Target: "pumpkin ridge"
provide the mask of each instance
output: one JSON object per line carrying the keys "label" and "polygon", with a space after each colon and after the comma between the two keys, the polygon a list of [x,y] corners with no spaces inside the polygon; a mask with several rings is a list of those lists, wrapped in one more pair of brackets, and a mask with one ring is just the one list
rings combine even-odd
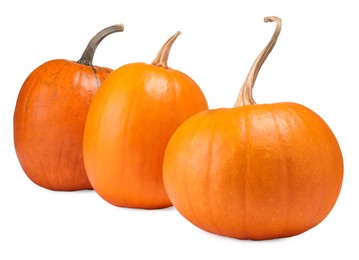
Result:
{"label": "pumpkin ridge", "polygon": [[[143,84],[144,80],[147,76],[150,70],[151,66],[152,65],[149,65],[145,64],[145,69],[142,73],[141,77],[138,77],[137,83],[134,85],[137,87],[136,91],[142,90],[140,89],[142,88],[146,89],[145,88],[145,84]],[[138,104],[138,99],[134,98],[131,102],[131,105],[128,111],[127,121],[125,125],[127,126],[126,133],[127,136],[130,131],[128,128],[130,124],[129,123],[133,117],[131,116],[131,112],[134,107]],[[145,171],[141,169],[141,174],[140,172],[141,178],[138,179],[140,180],[138,183],[139,190],[146,186],[144,175],[145,177],[146,173]],[[146,163],[146,158],[142,158],[142,164]],[[125,165],[123,165],[122,173],[123,172],[124,172]],[[124,145],[125,149],[129,146],[127,145],[128,144]],[[125,135],[124,140],[128,140]],[[147,91],[143,92],[147,95]],[[125,174],[122,174],[123,179]],[[128,154],[125,152],[124,150],[124,154]],[[145,121],[148,122],[148,119]]]}
{"label": "pumpkin ridge", "polygon": [[[198,217],[197,207],[193,205],[192,201],[190,196],[186,196],[187,200],[187,204],[192,214],[191,214],[196,220],[196,226],[207,229],[207,225],[204,225],[203,221],[202,223],[202,218]],[[199,130],[201,125],[203,125],[203,120],[200,121],[198,120],[192,122],[196,122],[197,127],[192,128],[192,129],[191,133],[188,132],[189,128],[186,129],[186,135],[190,136],[188,137],[197,136],[197,134],[196,134]],[[190,178],[185,178],[185,184],[186,194],[194,194],[191,192],[191,188],[192,186],[188,184],[188,179]],[[190,140],[192,140],[192,138],[187,139]]]}
{"label": "pumpkin ridge", "polygon": [[[320,204],[321,205],[324,198],[325,197],[324,192],[326,188],[323,188],[320,193],[320,198],[316,205],[318,205],[313,213],[311,218],[310,219],[312,220],[310,224],[308,222],[308,226],[311,228],[317,225],[320,221],[318,223],[318,216],[321,210]],[[316,142],[318,147],[320,147],[320,144],[318,144],[318,140],[316,130],[317,129],[313,129],[312,125],[307,122],[306,120],[306,116],[304,116],[302,111],[297,111],[292,108],[289,104],[285,104],[285,106],[289,108],[292,111],[297,114],[297,116],[301,119],[302,123],[306,125],[306,128],[311,132],[315,132],[316,137],[315,142]],[[323,157],[322,153],[318,153],[321,159],[321,163],[325,162],[325,160],[323,160]],[[321,177],[322,175],[321,179],[326,179],[322,177],[324,176],[324,171],[320,171]],[[323,218],[321,215],[320,219],[322,220]],[[327,128],[328,128],[325,122],[323,121],[325,124]],[[318,116],[320,120],[322,119]],[[327,183],[326,181],[326,185],[328,185]]]}
{"label": "pumpkin ridge", "polygon": [[[26,81],[28,80],[32,81],[31,86],[28,90],[26,88],[26,98],[21,98],[23,105],[23,111],[24,117],[23,115],[22,129],[28,129],[28,124],[25,120],[33,118],[29,114],[32,110],[27,108],[33,101],[34,96],[34,92],[39,88],[44,85],[46,85],[46,88],[49,88],[49,84],[47,82],[43,82],[44,78],[33,74],[22,84],[28,86]],[[36,158],[42,166],[42,170],[40,170],[46,174],[41,174],[41,181],[38,180],[37,176],[39,176],[38,171],[32,179],[28,176],[32,180],[38,185],[42,187],[45,186],[50,189],[54,189],[53,183],[50,179],[51,170],[49,170],[49,166],[46,160],[43,156],[39,156]],[[36,70],[36,74],[40,68],[51,63],[51,69],[57,67],[53,63],[59,64],[59,63],[63,66],[58,67],[56,72],[51,73],[52,77],[57,77],[57,73],[58,75],[68,64],[67,60],[59,59],[57,60],[49,61],[44,64],[39,66]],[[37,148],[32,147],[33,151],[34,149],[38,150],[38,146]],[[24,132],[29,132],[26,130],[24,130]],[[42,154],[37,152],[36,154]]]}
{"label": "pumpkin ridge", "polygon": [[[279,103],[279,105],[283,106],[288,110],[286,111],[291,111],[291,118],[298,118],[305,127],[307,132],[313,132],[312,125],[307,122],[305,116],[304,116],[299,112],[301,111],[296,110],[291,106],[294,105],[298,105],[295,103]],[[313,225],[311,222],[309,225],[308,221],[306,224],[308,227],[308,229],[316,225]],[[308,219],[311,219],[312,221],[310,222],[317,221],[313,217],[315,215],[313,210],[313,212],[312,217]],[[323,191],[321,191],[320,202],[322,201],[323,197]],[[318,205],[315,211],[319,211],[319,207]]]}
{"label": "pumpkin ridge", "polygon": [[[103,87],[105,88],[101,88],[100,91],[104,91],[103,92],[105,96],[103,99],[103,101],[98,109],[97,108],[96,114],[97,114],[93,129],[94,129],[94,133],[92,136],[93,142],[92,140],[93,144],[94,147],[98,147],[98,141],[96,137],[98,136],[100,123],[102,120],[103,110],[104,110],[107,103],[107,102],[112,95],[112,93],[114,90],[114,88],[109,88],[109,90],[105,89],[106,86]],[[92,161],[92,162],[94,166],[93,168],[97,169],[98,165],[97,167],[98,163],[96,159]],[[94,153],[96,154],[97,153],[97,149],[96,148]],[[91,183],[94,181],[89,178]],[[95,155],[94,158],[98,157]],[[89,112],[92,110],[90,108]],[[99,94],[100,94],[100,92],[96,93]],[[93,106],[89,107],[91,108]],[[87,127],[89,126],[84,126]]]}
{"label": "pumpkin ridge", "polygon": [[[135,99],[131,99],[129,107],[128,105],[128,112],[121,118],[122,126],[118,126],[121,128],[125,125],[125,129],[123,131],[123,139],[124,141],[122,147],[121,146],[122,153],[124,157],[128,157],[125,155],[129,153],[127,152],[129,144],[128,146],[129,139],[128,137],[131,132],[130,126],[129,122],[131,121],[131,111],[133,110],[135,102]],[[127,165],[124,164],[120,165],[119,172],[123,173],[119,174],[120,178],[119,182],[117,183],[126,183],[126,174],[123,174],[125,171],[126,166]],[[121,193],[121,195],[123,199],[123,201],[127,201],[131,199],[126,193]],[[143,186],[143,178],[140,178],[141,183],[140,186]],[[106,101],[103,103],[107,103]],[[138,86],[138,84],[135,85]]]}
{"label": "pumpkin ridge", "polygon": [[94,75],[96,79],[97,84],[97,88],[99,88],[101,84],[101,80],[99,78],[97,73],[98,73],[95,67],[96,66],[91,65],[91,67],[94,73]]}
{"label": "pumpkin ridge", "polygon": [[[215,187],[215,186],[212,175],[214,174],[215,175],[217,173],[213,173],[213,166],[211,162],[216,161],[216,155],[217,155],[214,151],[214,146],[213,144],[215,139],[214,137],[216,134],[216,128],[217,127],[213,126],[210,131],[210,137],[208,140],[208,147],[209,147],[208,151],[209,151],[208,155],[209,161],[207,171],[207,173],[205,173],[206,179],[206,183],[209,183],[210,188],[211,187]],[[214,217],[216,216],[214,213],[215,211],[211,202],[211,199],[213,195],[211,197],[211,189],[205,189],[207,190],[207,194],[206,198],[208,199],[209,213],[210,218],[211,222],[210,226],[214,226],[218,233],[222,233],[222,230],[216,221],[217,218]],[[214,121],[211,121],[211,124],[214,125]],[[213,196],[215,197],[218,195],[216,194]],[[207,122],[206,121],[206,126],[208,126]],[[218,155],[221,156],[223,155]]]}
{"label": "pumpkin ridge", "polygon": [[[314,216],[317,216],[319,214],[320,210],[320,206],[322,203],[324,196],[324,189],[322,189],[320,193],[320,198],[317,204],[317,206],[315,211],[313,211],[312,219],[311,217],[312,222],[310,225],[310,227],[312,227],[318,224],[317,220],[318,218]],[[311,124],[307,123],[306,121],[306,117],[303,116],[300,111],[296,111],[297,113],[300,117],[302,121],[308,128],[312,132],[313,132],[313,128],[312,128]],[[323,171],[320,171],[321,175],[322,176],[323,176]],[[319,153],[321,158],[322,158],[322,153]],[[316,137],[316,142],[317,144],[318,140]],[[323,161],[325,160],[321,160],[321,164]],[[318,147],[320,147],[319,144]],[[320,178],[322,179],[324,178]]]}
{"label": "pumpkin ridge", "polygon": [[[59,74],[70,75],[73,79],[76,74],[79,74],[80,78],[77,84],[73,84],[73,90],[76,94],[80,94],[81,89],[84,85],[82,83],[81,78],[87,74],[87,69],[83,69],[83,65],[76,63],[72,61],[68,61],[64,60],[64,63],[62,67],[59,67],[59,70],[55,74],[57,78]],[[72,181],[73,185],[77,186],[81,183],[83,183],[86,178],[88,179],[87,174],[85,178],[77,178],[82,165],[84,169],[82,153],[80,152],[78,156],[77,160],[74,160],[73,172],[67,171],[63,173],[66,176],[68,176],[68,179],[74,179],[81,180],[81,182]],[[61,146],[61,150],[59,152],[60,156],[58,161],[60,165],[65,165],[68,163],[66,158],[67,154],[66,151],[66,147],[70,146],[70,142],[62,142],[65,143]],[[61,183],[63,176],[57,174],[57,183]],[[69,137],[65,133],[61,136],[62,140],[66,140],[64,139]],[[72,68],[73,64],[80,68],[76,71]],[[52,185],[54,190],[57,185]],[[97,77],[96,72],[95,75]],[[70,84],[67,86],[70,86],[71,82]],[[50,187],[50,182],[49,185]]]}
{"label": "pumpkin ridge", "polygon": [[[130,122],[133,120],[132,111],[138,102],[136,98],[134,98],[130,100],[127,113],[125,113],[125,117],[121,119],[122,124],[123,125],[119,127],[125,126],[125,129],[123,131],[124,135],[123,136],[124,143],[121,149],[122,150],[122,154],[124,155],[128,154],[127,150],[130,145],[128,144],[129,140],[128,136],[131,133],[132,129],[130,129]],[[146,69],[138,79],[136,83],[132,86],[129,86],[136,88],[137,93],[142,86],[141,85],[141,83],[145,77],[148,71],[148,67]],[[126,174],[123,174],[124,173],[126,172],[126,165],[122,164],[120,169],[119,170],[122,174],[119,174],[121,178],[121,183],[126,183]],[[126,192],[123,192],[122,195],[123,200],[121,201],[130,201],[132,200],[130,196],[128,196]],[[135,189],[138,190],[138,187],[143,187],[144,179],[144,178],[139,178],[138,185],[139,186]],[[143,171],[141,171],[141,176],[143,177]],[[126,85],[122,83],[121,85]],[[138,95],[134,95],[134,97],[136,96]],[[114,86],[113,89],[115,89]],[[105,103],[107,103],[106,100]]]}
{"label": "pumpkin ridge", "polygon": [[[126,129],[123,131],[125,134],[122,139],[129,141],[127,137],[132,131],[130,128],[131,122],[134,118],[131,111],[139,104],[140,100],[137,98],[132,98],[130,102],[130,106],[128,106],[128,110],[125,120],[123,120],[122,125],[126,126]],[[143,63],[137,63],[145,68],[141,74],[139,78],[138,76],[135,84],[129,86],[135,88],[137,92],[145,89],[146,84],[142,84],[144,83],[147,76],[150,72],[153,66]],[[142,168],[139,174],[142,178],[138,178],[136,189],[137,191],[141,191],[146,185],[145,179],[146,173]],[[131,146],[125,142],[122,148],[123,154],[127,154],[126,149]],[[128,201],[133,200],[128,196],[126,196],[126,193],[122,193],[123,201]],[[122,184],[126,182],[126,174],[119,174],[121,175]],[[126,165],[122,163],[122,168],[120,171],[123,173],[125,172]],[[145,164],[147,159],[143,156],[141,164]],[[145,98],[148,96],[146,91],[143,92],[146,93]],[[132,97],[141,96],[143,95],[135,95]],[[154,198],[153,194],[150,195]],[[157,74],[157,71],[153,72]],[[148,122],[148,119],[145,120]]]}
{"label": "pumpkin ridge", "polygon": [[[306,116],[304,116],[301,110],[294,110],[290,104],[291,103],[284,103],[283,105],[286,107],[295,114],[297,115],[297,116],[306,127],[308,132],[314,132],[316,137],[314,142],[316,142],[318,147],[322,146],[318,143],[318,141],[317,134],[315,130],[312,125],[312,124],[308,123],[307,120]],[[320,193],[320,197],[317,203],[316,209],[312,211],[312,216],[310,219],[310,223],[307,223],[308,227],[311,228],[317,225],[320,221],[318,223],[318,216],[321,210],[320,206],[325,196],[324,195],[325,188],[322,188]],[[320,171],[321,177],[322,175],[321,179],[325,179],[323,178],[324,174],[323,171]],[[323,156],[322,153],[319,153],[320,158],[324,157]],[[322,163],[326,161],[322,159],[321,162]],[[300,104],[299,107],[304,108]],[[322,217],[322,215],[320,219],[324,219]],[[298,105],[294,103],[293,103],[291,104]]]}
{"label": "pumpkin ridge", "polygon": [[[101,105],[97,106],[97,110],[96,112],[97,116],[95,124],[96,127],[94,127],[95,131],[92,137],[94,140],[94,147],[98,147],[99,146],[99,142],[98,138],[93,138],[99,136],[99,133],[101,126],[100,126],[103,120],[103,115],[107,114],[103,112],[106,108],[109,100],[113,95],[114,91],[116,91],[116,89],[117,85],[111,85],[113,86],[109,87],[108,88],[106,84],[102,89],[103,89],[107,88],[105,93],[103,94],[106,95],[102,98]],[[98,160],[95,159],[94,162],[92,162],[94,165],[94,169],[98,169]],[[121,182],[123,182],[123,175],[121,175]],[[96,148],[95,150],[95,154],[99,153],[98,152]],[[103,194],[99,193],[102,198]],[[126,145],[122,146],[126,148]],[[94,158],[98,157],[94,156]]]}
{"label": "pumpkin ridge", "polygon": [[[243,134],[245,146],[246,155],[245,158],[245,165],[246,165],[245,169],[243,173],[244,174],[243,191],[243,206],[244,226],[243,224],[244,229],[244,231],[243,229],[245,235],[243,237],[247,238],[251,235],[249,235],[250,231],[248,225],[249,225],[248,214],[249,211],[248,206],[248,198],[247,193],[249,189],[248,186],[248,176],[250,172],[250,159],[251,157],[248,151],[250,151],[250,146],[251,148],[250,142],[251,138],[250,137],[251,132],[250,129],[251,128],[249,119],[250,113],[243,113],[243,109],[239,111],[243,114],[244,121],[242,125]],[[244,123],[244,128],[243,126]]]}
{"label": "pumpkin ridge", "polygon": [[[185,74],[179,71],[174,70],[174,69],[169,68],[167,69],[166,70],[166,74],[171,80],[174,87],[175,97],[176,103],[179,99],[179,95],[177,95],[181,92],[184,92],[188,90],[187,85],[183,86],[180,86],[180,85],[176,79],[175,75],[172,74],[177,73],[177,78],[180,74],[182,78]],[[176,109],[176,113],[178,111],[177,107],[173,108]]]}
{"label": "pumpkin ridge", "polygon": [[[168,67],[167,69],[163,68],[163,74],[164,74],[167,81],[167,85],[166,92],[169,90],[168,85],[171,85],[171,88],[173,85],[173,89],[175,93],[175,97],[176,97],[175,101],[178,101],[178,96],[177,94],[179,90],[180,90],[179,85],[176,79],[172,73],[170,72],[172,72]],[[163,104],[167,101],[163,99],[161,99],[161,105],[165,105]],[[167,93],[161,93],[162,96],[166,94]],[[177,109],[177,107],[173,108],[176,109]],[[159,67],[157,68],[161,68],[163,67]]]}
{"label": "pumpkin ridge", "polygon": [[[161,92],[161,97],[159,102],[159,106],[161,107],[160,111],[167,109],[165,104],[169,101],[165,99],[165,98],[169,91],[173,91],[174,93],[173,103],[178,103],[179,99],[179,95],[177,94],[181,91],[181,87],[172,72],[176,70],[173,70],[168,67],[166,68],[157,65],[151,64],[151,67],[155,65],[155,73],[160,72],[162,77],[166,79],[166,88],[164,92]],[[160,191],[164,186],[164,182],[162,177],[162,183],[158,182],[156,184],[156,189],[153,190],[158,190]],[[166,124],[166,122],[162,122],[161,120],[157,121],[162,123],[160,125],[160,130],[162,133],[165,132]],[[172,110],[175,114],[178,115],[178,106],[173,106]],[[156,194],[159,198],[160,197],[160,193],[156,193],[151,196],[155,199],[153,200],[156,201]],[[163,177],[163,168],[161,168],[161,174]],[[146,70],[146,77],[150,67]],[[166,141],[168,145],[168,142],[170,138]],[[162,163],[161,163],[163,166],[163,157],[162,159]],[[176,115],[176,117],[174,118],[178,118]],[[164,153],[163,156],[164,158]]]}
{"label": "pumpkin ridge", "polygon": [[[285,151],[282,151],[281,154],[283,158],[282,159],[284,163],[284,169],[286,173],[285,176],[286,176],[285,183],[286,196],[285,197],[287,198],[286,203],[286,213],[287,211],[285,225],[283,225],[284,229],[279,237],[284,236],[285,236],[285,234],[286,230],[290,229],[290,217],[289,219],[290,213],[290,201],[292,200],[291,191],[289,188],[290,187],[291,179],[291,169],[289,161],[288,163],[288,158]],[[271,105],[265,105],[265,106],[270,113],[272,117],[276,127],[278,139],[279,139],[281,143],[285,143],[285,138],[284,138],[277,119],[278,114],[275,112],[273,112],[273,108],[278,107]],[[291,128],[288,123],[286,125],[287,128]],[[280,147],[284,147],[282,146],[277,146]],[[287,119],[286,122],[287,123]]]}

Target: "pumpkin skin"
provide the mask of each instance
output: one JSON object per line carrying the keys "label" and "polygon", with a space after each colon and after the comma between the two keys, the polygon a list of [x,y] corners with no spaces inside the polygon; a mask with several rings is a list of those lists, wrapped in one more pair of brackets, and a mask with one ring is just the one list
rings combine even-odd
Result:
{"label": "pumpkin skin", "polygon": [[278,17],[267,17],[265,21],[277,21],[277,29],[271,41],[257,59],[242,88],[234,108],[226,108],[204,111],[185,121],[175,132],[169,142],[165,152],[163,168],[163,175],[166,191],[176,209],[188,220],[201,229],[220,235],[241,239],[261,240],[287,237],[297,235],[311,229],[325,219],[335,205],[341,189],[344,167],[342,154],[336,138],[330,128],[319,115],[302,105],[288,102],[269,104],[255,104],[252,98],[252,90],[258,71],[273,47],[279,34],[281,21]]}
{"label": "pumpkin skin", "polygon": [[182,215],[195,225],[210,232],[234,238],[259,240],[292,236],[301,233],[317,225],[329,214],[339,196],[343,175],[343,162],[340,149],[336,139],[329,127],[319,116],[307,108],[296,103],[278,103],[274,104],[246,106],[230,109],[220,109],[203,112],[191,118],[181,125],[171,138],[165,153],[163,173],[166,190],[173,204]]}
{"label": "pumpkin skin", "polygon": [[103,83],[101,88],[96,95],[90,107],[86,123],[84,137],[84,162],[89,179],[96,192],[105,200],[111,204],[116,206],[147,209],[164,208],[172,205],[167,195],[163,184],[162,171],[163,156],[168,140],[179,125],[186,119],[197,112],[208,109],[207,102],[200,88],[192,79],[182,72],[156,64],[132,63],[121,67],[114,71]]}
{"label": "pumpkin skin", "polygon": [[82,57],[78,62],[62,59],[48,61],[36,68],[27,78],[23,84],[19,93],[14,114],[14,143],[18,159],[26,175],[35,183],[44,188],[61,191],[68,191],[86,189],[92,189],[84,168],[82,150],[83,132],[87,114],[92,99],[102,81],[113,71],[109,68],[92,65],[92,59],[96,48],[103,38],[111,33],[124,30],[122,24],[106,28],[97,34],[90,42]]}

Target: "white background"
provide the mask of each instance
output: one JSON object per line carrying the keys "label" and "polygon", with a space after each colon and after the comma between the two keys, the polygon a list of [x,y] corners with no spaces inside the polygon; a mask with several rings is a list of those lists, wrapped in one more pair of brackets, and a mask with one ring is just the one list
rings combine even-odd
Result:
{"label": "white background", "polygon": [[[0,259],[234,259],[358,259],[359,205],[358,148],[358,98],[359,22],[356,1],[305,0],[297,1],[232,1],[226,0],[208,1],[136,1],[132,0],[68,1],[11,0],[0,3],[0,73],[1,77],[0,112]],[[125,24],[125,32],[110,35],[102,42],[95,55],[94,64],[115,69],[130,62],[151,62],[164,42],[179,29],[182,33],[174,44],[169,59],[170,67],[180,70],[194,79],[204,91],[211,108],[230,107],[234,104],[238,92],[254,60],[272,35],[275,25],[263,23],[263,16],[276,15],[283,19],[283,28],[276,46],[261,70],[254,91],[254,98],[259,103],[291,101],[303,104],[321,115],[336,135],[343,152],[345,167],[345,175],[341,193],[336,205],[327,218],[315,228],[295,237],[258,242],[237,240],[214,235],[196,228],[181,216],[173,207],[162,210],[137,210],[114,207],[103,200],[93,191],[55,192],[38,187],[27,178],[17,160],[13,145],[12,119],[17,96],[23,82],[32,70],[46,61],[58,58],[78,60],[91,37],[100,30],[112,24],[121,23]]]}

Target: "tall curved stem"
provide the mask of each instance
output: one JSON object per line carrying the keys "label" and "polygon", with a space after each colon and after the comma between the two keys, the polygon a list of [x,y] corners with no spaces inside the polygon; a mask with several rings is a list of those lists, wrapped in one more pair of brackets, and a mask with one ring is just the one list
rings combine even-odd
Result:
{"label": "tall curved stem", "polygon": [[274,16],[264,17],[264,22],[276,22],[276,28],[274,33],[271,39],[267,45],[259,55],[252,66],[246,79],[240,90],[237,100],[234,106],[236,107],[255,104],[255,102],[253,99],[253,95],[252,91],[257,77],[260,70],[264,62],[274,47],[281,31],[282,21],[279,17]]}

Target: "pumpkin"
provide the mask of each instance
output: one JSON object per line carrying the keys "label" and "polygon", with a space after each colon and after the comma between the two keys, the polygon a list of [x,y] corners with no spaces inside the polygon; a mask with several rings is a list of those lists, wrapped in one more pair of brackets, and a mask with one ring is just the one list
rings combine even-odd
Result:
{"label": "pumpkin", "polygon": [[224,236],[240,239],[262,240],[294,236],[311,229],[325,219],[334,206],[341,190],[343,175],[343,160],[341,150],[334,134],[322,118],[310,109],[297,103],[285,102],[269,104],[255,104],[252,95],[252,89],[260,68],[276,43],[281,27],[281,19],[277,17],[266,17],[265,21],[276,22],[277,26],[271,40],[254,63],[233,108],[221,108],[200,112],[184,122],[175,132],[169,142],[165,152],[163,170],[164,184],[170,199],[177,210],[194,225],[209,232]]}
{"label": "pumpkin", "polygon": [[96,95],[90,107],[85,127],[83,152],[86,171],[92,185],[101,198],[115,206],[133,208],[152,209],[168,207],[172,205],[166,193],[163,182],[162,173],[163,156],[169,138],[180,124],[192,115],[208,108],[206,99],[200,88],[192,78],[182,72],[168,67],[167,61],[171,47],[180,32],[176,32],[163,46],[158,53],[152,64],[140,63],[131,63],[118,68],[105,80]]}
{"label": "pumpkin", "polygon": [[31,181],[44,188],[52,190],[65,191],[88,189],[92,188],[85,171],[82,153],[82,144],[85,121],[92,98],[97,91],[102,81],[109,75],[112,70],[105,67],[94,66],[92,62],[95,51],[99,44],[106,36],[115,32],[123,31],[123,25],[115,25],[103,29],[90,40],[82,56],[77,62],[63,59],[57,59],[48,61],[38,67],[27,77],[20,90],[17,100],[13,118],[14,136],[14,144],[18,159],[24,171]]}

